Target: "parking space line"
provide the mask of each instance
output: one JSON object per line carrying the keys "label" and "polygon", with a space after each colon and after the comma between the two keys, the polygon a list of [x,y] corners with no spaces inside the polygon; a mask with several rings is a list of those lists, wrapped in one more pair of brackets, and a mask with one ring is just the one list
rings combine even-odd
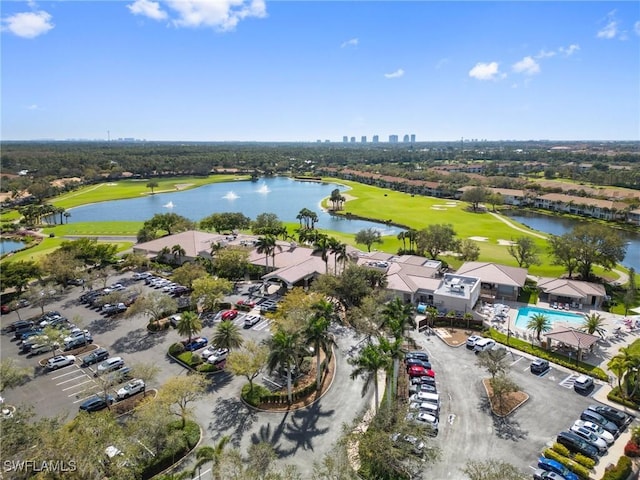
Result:
{"label": "parking space line", "polygon": [[[511,363],[510,366],[512,366],[521,361],[524,357],[519,357],[519,358]],[[528,366],[527,368],[529,368]]]}
{"label": "parking space line", "polygon": [[56,383],[57,386],[65,384],[71,382],[75,381],[82,378],[87,376],[83,373],[81,373],[81,375],[68,379],[58,383]]}
{"label": "parking space line", "polygon": [[87,380],[81,383],[62,389],[63,392],[68,390],[76,388],[86,384],[87,383],[93,382],[92,378]]}
{"label": "parking space line", "polygon": [[78,370],[71,370],[63,374],[54,377],[50,377],[54,380],[58,379],[73,373],[77,371]]}
{"label": "parking space line", "polygon": [[575,381],[578,377],[578,375],[572,374],[570,374],[564,379],[560,382],[559,381],[559,385],[569,389],[573,388]]}
{"label": "parking space line", "polygon": [[[74,404],[78,403],[83,402],[94,396],[93,392],[92,394],[74,401],[73,400],[73,404]],[[79,392],[82,393],[84,392]]]}
{"label": "parking space line", "polygon": [[78,401],[81,401],[91,397],[95,395],[97,389],[97,385],[94,385],[94,386],[68,395],[69,398],[74,397],[78,398],[81,395],[85,394],[89,394],[90,395],[82,398],[82,399],[72,402],[74,403],[78,403]]}

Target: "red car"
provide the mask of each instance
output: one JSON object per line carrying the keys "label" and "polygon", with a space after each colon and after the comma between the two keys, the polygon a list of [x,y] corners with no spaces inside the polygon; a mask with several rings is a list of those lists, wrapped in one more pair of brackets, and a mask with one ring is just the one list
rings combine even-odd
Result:
{"label": "red car", "polygon": [[433,370],[427,369],[421,366],[415,365],[413,365],[407,368],[407,372],[410,377],[419,377],[424,376],[435,377],[435,373]]}
{"label": "red car", "polygon": [[256,304],[254,301],[244,300],[241,299],[236,302],[236,305],[250,308],[254,308]]}
{"label": "red car", "polygon": [[236,310],[228,310],[224,312],[223,312],[221,316],[221,319],[224,320],[231,320],[236,318],[238,314],[238,311]]}

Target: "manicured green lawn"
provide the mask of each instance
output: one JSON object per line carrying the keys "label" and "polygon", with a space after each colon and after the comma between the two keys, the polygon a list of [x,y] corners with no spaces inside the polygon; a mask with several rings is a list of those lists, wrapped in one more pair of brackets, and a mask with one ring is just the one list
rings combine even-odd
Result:
{"label": "manicured green lawn", "polygon": [[143,221],[101,222],[97,221],[95,222],[81,222],[54,226],[42,229],[43,233],[47,235],[54,233],[56,237],[61,236],[85,235],[92,236],[136,236],[138,231],[143,227]]}
{"label": "manicured green lawn", "polygon": [[[126,179],[83,187],[55,198],[51,203],[56,206],[64,208],[70,208],[92,203],[119,199],[134,198],[143,195],[151,195],[151,189],[146,186],[150,179]],[[238,180],[246,180],[249,176],[223,175],[215,175],[206,177],[176,177],[152,179],[158,182],[158,187],[153,188],[155,193],[168,192],[193,188],[207,184],[233,181]]]}
{"label": "manicured green lawn", "polygon": [[[40,258],[56,250],[65,239],[58,237],[53,238],[45,238],[39,245],[17,252],[13,256],[5,257],[2,261],[3,263],[9,261],[32,260],[36,261]],[[118,245],[118,252],[122,252],[132,247],[133,242],[120,241],[116,242],[109,242]]]}

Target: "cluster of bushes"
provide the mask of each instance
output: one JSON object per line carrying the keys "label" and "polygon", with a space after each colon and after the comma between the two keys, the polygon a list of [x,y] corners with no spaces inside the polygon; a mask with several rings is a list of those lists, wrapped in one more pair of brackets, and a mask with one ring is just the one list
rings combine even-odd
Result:
{"label": "cluster of bushes", "polygon": [[640,409],[640,404],[632,399],[625,399],[621,394],[619,387],[615,387],[608,393],[607,398],[612,401],[636,410]]}
{"label": "cluster of bushes", "polygon": [[150,331],[155,332],[159,331],[168,330],[170,326],[170,322],[161,320],[159,321],[152,321],[148,323],[147,328]]}
{"label": "cluster of bushes", "polygon": [[[554,443],[553,447],[546,449],[543,453],[543,457],[558,461],[582,479],[587,480],[590,478],[589,471],[596,463],[592,460],[577,453],[573,459],[570,458],[571,454],[566,447],[558,443]],[[589,466],[585,465],[586,462]]]}
{"label": "cluster of bushes", "polygon": [[640,427],[634,427],[632,430],[632,434],[631,438],[627,443],[624,450],[625,455],[629,457],[640,457]]}
{"label": "cluster of bushes", "polygon": [[602,478],[602,480],[626,480],[630,475],[632,471],[632,462],[630,458],[626,456],[621,456],[614,467],[607,471]]}
{"label": "cluster of bushes", "polygon": [[171,443],[161,454],[153,458],[152,462],[145,466],[141,474],[141,478],[145,480],[152,478],[172,465],[179,459],[183,457],[196,446],[200,438],[200,429],[197,423],[190,421],[186,422],[184,429],[181,429],[181,424],[179,419],[170,427],[174,430],[182,430],[182,435],[176,437],[176,442]]}
{"label": "cluster of bushes", "polygon": [[[583,362],[576,362],[568,357],[547,350],[514,337],[510,337],[509,346],[516,349],[535,356],[544,359],[573,370],[586,374],[604,381],[608,381],[608,376],[601,368],[590,365]],[[507,335],[500,332],[494,329],[490,329],[484,333],[487,337],[491,338],[500,343],[507,344]]]}
{"label": "cluster of bushes", "polygon": [[205,362],[201,356],[194,352],[185,351],[185,347],[182,343],[178,342],[170,345],[168,352],[169,356],[179,361],[184,365],[201,373],[212,373],[224,370],[221,365],[215,365]]}

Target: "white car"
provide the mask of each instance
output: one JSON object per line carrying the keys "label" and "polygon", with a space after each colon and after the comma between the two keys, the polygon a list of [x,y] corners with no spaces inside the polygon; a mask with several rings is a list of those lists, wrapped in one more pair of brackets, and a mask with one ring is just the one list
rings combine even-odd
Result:
{"label": "white car", "polygon": [[244,326],[247,328],[251,327],[255,325],[259,322],[260,322],[261,317],[256,315],[247,315],[244,320]]}
{"label": "white car", "polygon": [[87,329],[83,330],[79,328],[73,328],[70,332],[68,336],[64,338],[64,343],[68,343],[79,338],[91,338],[91,334]]}
{"label": "white car", "polygon": [[571,428],[572,432],[585,440],[589,443],[596,447],[601,454],[605,453],[608,448],[607,442],[596,434],[587,429],[583,427],[576,427],[575,424]]}
{"label": "white car", "polygon": [[215,350],[213,354],[208,357],[207,362],[211,363],[212,364],[216,364],[223,361],[227,358],[229,351],[229,349],[225,348],[220,348],[216,350]]}
{"label": "white car", "polygon": [[474,348],[477,341],[484,338],[478,335],[472,335],[468,337],[466,341],[466,347],[472,349]]}
{"label": "white car", "polygon": [[615,440],[614,436],[610,433],[602,428],[601,426],[596,424],[592,422],[580,420],[576,420],[572,428],[575,427],[581,427],[586,429],[592,432],[601,438],[609,445],[613,444]]}
{"label": "white car", "polygon": [[124,365],[124,360],[120,357],[111,357],[99,364],[97,368],[97,374],[102,374],[116,370],[121,369]]}
{"label": "white car", "polygon": [[218,351],[218,347],[214,345],[209,345],[208,347],[203,350],[200,354],[200,355],[203,359],[207,359],[213,355]]}
{"label": "white car", "polygon": [[48,360],[46,364],[46,368],[50,370],[54,370],[74,364],[76,357],[73,355],[58,355]]}
{"label": "white car", "polygon": [[125,399],[131,396],[144,391],[145,389],[145,382],[140,379],[134,379],[121,388],[117,392],[117,399],[120,400]]}

